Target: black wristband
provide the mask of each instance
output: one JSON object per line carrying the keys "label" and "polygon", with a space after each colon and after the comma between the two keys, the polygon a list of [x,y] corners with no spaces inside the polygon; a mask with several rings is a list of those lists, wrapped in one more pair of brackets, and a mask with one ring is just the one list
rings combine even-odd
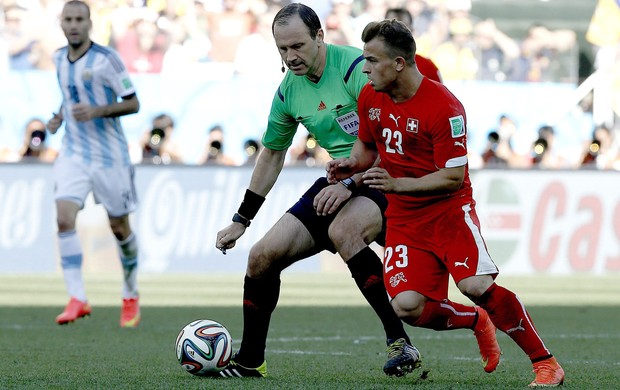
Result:
{"label": "black wristband", "polygon": [[252,220],[256,215],[266,198],[256,193],[248,189],[247,189],[245,193],[244,198],[238,210],[238,214],[239,214],[249,220]]}
{"label": "black wristband", "polygon": [[251,223],[251,221],[249,220],[237,213],[235,213],[232,218],[232,221],[235,222],[240,223],[246,227],[249,227]]}
{"label": "black wristband", "polygon": [[342,185],[353,193],[354,193],[357,187],[355,180],[351,177],[339,181]]}

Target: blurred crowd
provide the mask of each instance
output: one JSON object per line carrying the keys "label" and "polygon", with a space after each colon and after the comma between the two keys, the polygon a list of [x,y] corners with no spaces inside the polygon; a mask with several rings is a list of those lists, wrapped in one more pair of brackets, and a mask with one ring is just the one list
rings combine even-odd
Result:
{"label": "blurred crowd", "polygon": [[[405,7],[414,17],[414,29],[419,54],[432,59],[440,69],[445,80],[544,81],[575,82],[578,65],[578,47],[575,33],[570,30],[551,30],[541,24],[533,24],[524,37],[510,37],[499,29],[492,19],[480,20],[471,14],[471,0],[314,0],[305,2],[316,10],[322,19],[328,42],[361,47],[361,32],[368,22],[384,18],[388,8]],[[272,45],[271,22],[275,13],[288,0],[92,0],[91,4],[93,24],[93,41],[118,49],[131,73],[150,73],[173,72],[208,62],[230,64],[236,73],[259,72],[262,68],[279,70],[279,58]],[[34,69],[53,70],[52,53],[66,43],[57,21],[64,0],[1,0],[3,11],[0,38],[0,55],[4,69],[23,70]]]}
{"label": "blurred crowd", "polygon": [[[550,29],[541,24],[532,24],[523,37],[512,37],[502,31],[492,19],[480,19],[471,13],[472,0],[308,0],[303,2],[317,11],[326,29],[326,42],[361,47],[361,31],[368,22],[385,18],[388,8],[406,8],[413,17],[413,30],[419,54],[431,59],[440,70],[443,80],[475,80],[527,82],[577,82],[579,49],[575,32],[571,30]],[[221,64],[223,69],[239,74],[280,74],[281,62],[271,34],[271,23],[275,14],[289,0],[91,0],[94,42],[114,47],[121,55],[131,73],[153,73],[180,72],[206,64]],[[617,130],[601,124],[593,126],[592,137],[583,148],[581,156],[566,160],[560,159],[554,149],[554,129],[539,130],[539,134],[523,136],[517,125],[518,119],[502,116],[496,129],[489,130],[487,149],[470,157],[473,167],[511,167],[574,168],[579,167],[620,168]],[[58,19],[64,0],[0,0],[0,72],[8,70],[53,70],[52,53],[66,43]],[[153,124],[132,147],[132,159],[138,163],[164,164],[183,163],[183,153],[174,143],[174,119],[165,112],[153,119]],[[209,137],[199,164],[243,165],[251,163],[260,149],[259,139],[244,140],[245,162],[225,155],[224,128],[216,126],[207,130]],[[24,145],[21,151],[0,152],[0,161],[17,161],[21,159],[52,161],[56,153],[46,150],[42,119],[34,118],[24,128]],[[291,148],[288,164],[321,165],[328,158],[308,134]]]}
{"label": "blurred crowd", "polygon": [[[469,164],[472,169],[489,168],[554,169],[609,169],[620,170],[620,148],[613,131],[605,125],[597,125],[593,128],[591,138],[586,141],[575,155],[567,156],[558,152],[555,146],[556,132],[553,126],[543,125],[534,133],[520,130],[516,121],[505,114],[498,119],[497,128],[488,131],[486,146],[480,153],[469,149]],[[174,139],[174,120],[169,114],[163,113],[155,116],[149,129],[145,130],[138,142],[130,143],[130,155],[134,163],[155,165],[184,164],[183,152]],[[201,156],[197,163],[200,165],[253,166],[262,146],[259,139],[245,139],[243,146],[243,159],[236,158],[226,153],[225,129],[220,124],[207,129],[208,137]],[[25,126],[23,144],[19,151],[0,153],[0,161],[9,162],[38,162],[51,163],[58,153],[46,143],[45,121],[33,117]],[[296,141],[291,147],[285,163],[290,166],[322,167],[330,158],[326,151],[320,147],[310,133],[305,135]]]}
{"label": "blurred crowd", "polygon": [[469,153],[470,167],[474,168],[508,168],[551,169],[609,169],[620,170],[620,155],[618,145],[614,138],[614,132],[605,125],[596,125],[593,129],[591,136],[574,155],[570,155],[559,153],[555,145],[557,137],[555,127],[548,125],[543,125],[533,134],[520,130],[515,120],[506,115],[499,117],[497,128],[488,132],[486,146],[480,155]]}

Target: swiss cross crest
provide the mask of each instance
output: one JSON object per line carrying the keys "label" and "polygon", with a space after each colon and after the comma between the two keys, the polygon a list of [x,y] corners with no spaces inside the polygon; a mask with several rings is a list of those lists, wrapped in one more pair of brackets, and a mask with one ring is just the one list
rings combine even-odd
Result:
{"label": "swiss cross crest", "polygon": [[370,108],[368,112],[368,116],[370,121],[371,121],[375,120],[380,121],[380,119],[381,109],[377,108]]}
{"label": "swiss cross crest", "polygon": [[407,124],[406,129],[407,132],[418,133],[419,121],[416,119],[412,118],[408,118],[407,120]]}
{"label": "swiss cross crest", "polygon": [[390,277],[390,284],[392,287],[396,287],[401,281],[403,282],[407,282],[407,280],[403,272],[399,272],[399,273]]}

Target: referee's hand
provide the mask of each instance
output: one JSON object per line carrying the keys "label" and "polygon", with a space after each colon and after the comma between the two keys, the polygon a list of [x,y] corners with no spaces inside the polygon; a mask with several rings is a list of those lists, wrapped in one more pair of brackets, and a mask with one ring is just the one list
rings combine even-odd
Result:
{"label": "referee's hand", "polygon": [[226,254],[226,250],[232,248],[236,245],[236,241],[244,234],[246,228],[242,223],[233,222],[228,226],[217,233],[216,240],[216,248],[220,250],[224,254]]}

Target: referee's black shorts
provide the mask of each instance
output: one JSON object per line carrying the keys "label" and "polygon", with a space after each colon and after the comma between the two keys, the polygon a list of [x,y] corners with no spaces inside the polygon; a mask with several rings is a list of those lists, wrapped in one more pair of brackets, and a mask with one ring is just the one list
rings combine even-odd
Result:
{"label": "referee's black shorts", "polygon": [[[321,190],[329,185],[328,181],[325,177],[321,177],[302,195],[298,202],[287,211],[300,220],[312,235],[319,250],[328,250],[333,253],[337,253],[328,236],[328,228],[334,219],[336,215],[344,205],[343,204],[337,212],[326,216],[319,216],[314,208],[313,203],[315,197]],[[371,199],[380,209],[383,217],[382,228],[381,232],[375,240],[379,245],[383,246],[385,242],[385,227],[386,223],[385,216],[385,211],[387,207],[387,200],[384,194],[380,191],[368,188],[360,185],[353,196],[362,196]]]}

